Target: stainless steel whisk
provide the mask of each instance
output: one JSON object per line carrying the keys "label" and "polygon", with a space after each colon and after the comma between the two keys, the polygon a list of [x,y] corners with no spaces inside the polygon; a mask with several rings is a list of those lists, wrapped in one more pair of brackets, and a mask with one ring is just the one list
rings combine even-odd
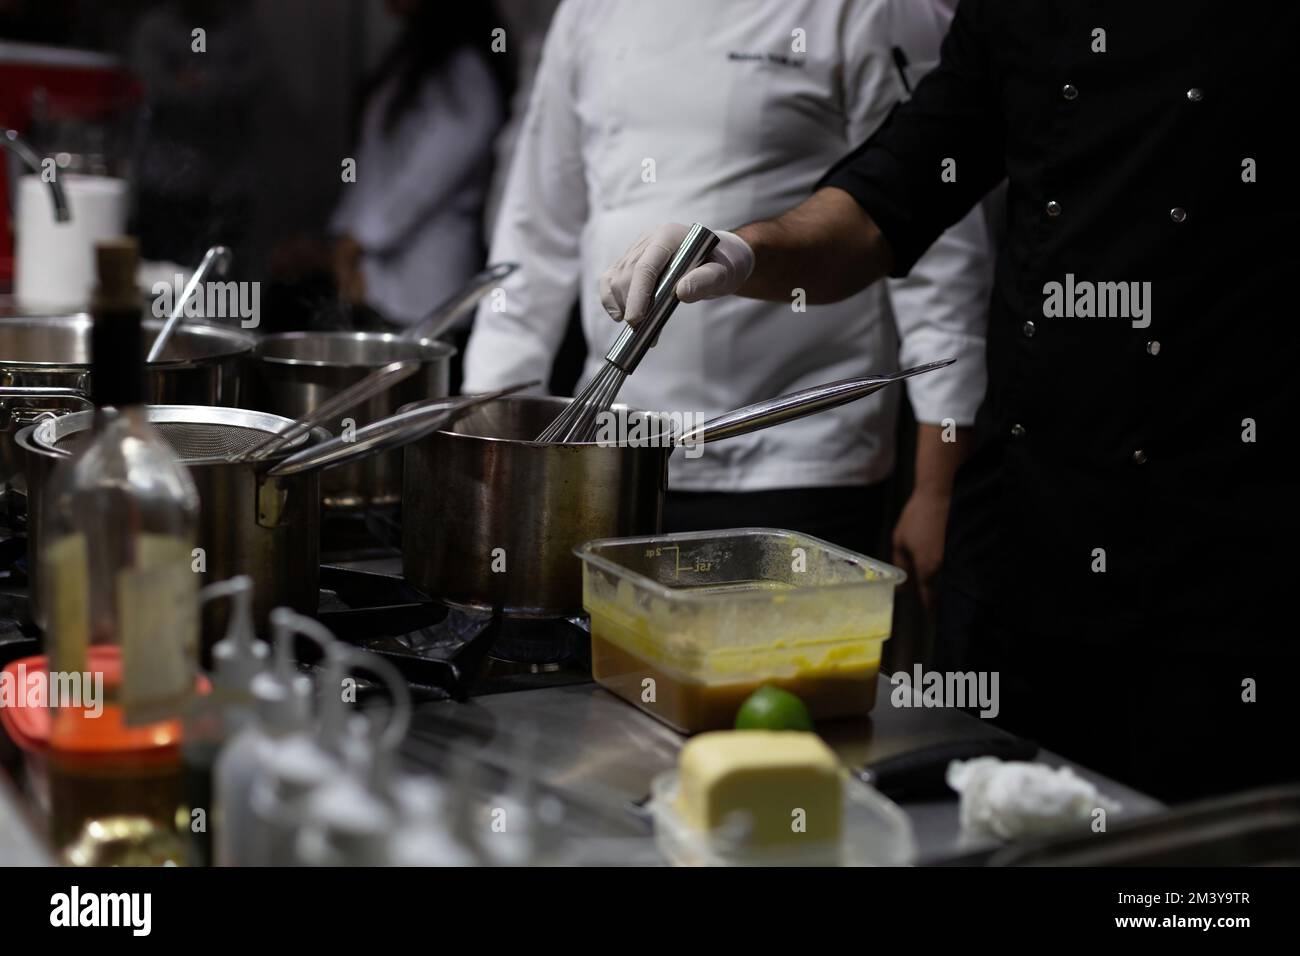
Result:
{"label": "stainless steel whisk", "polygon": [[718,243],[717,235],[695,222],[660,278],[646,318],[636,327],[626,326],[606,355],[604,367],[537,438],[539,442],[579,443],[593,441],[599,430],[600,416],[611,408],[627,376],[631,374],[652,345],[679,302],[675,290],[678,281],[689,271],[702,263]]}

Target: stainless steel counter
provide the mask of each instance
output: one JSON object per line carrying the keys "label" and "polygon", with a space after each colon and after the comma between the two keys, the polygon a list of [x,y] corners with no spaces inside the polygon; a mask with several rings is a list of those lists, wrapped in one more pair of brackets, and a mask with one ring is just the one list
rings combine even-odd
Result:
{"label": "stainless steel counter", "polygon": [[[422,705],[417,712],[406,756],[416,763],[430,765],[455,748],[503,771],[527,761],[543,783],[584,809],[572,828],[573,834],[593,839],[599,862],[647,863],[656,861],[648,823],[637,818],[628,805],[648,794],[652,777],[673,766],[684,738],[594,684],[586,684],[477,697],[463,704],[449,702]],[[896,708],[890,705],[889,685],[883,682],[871,720],[826,725],[819,729],[849,767],[942,742],[993,736],[1002,732],[977,718],[953,709]],[[935,862],[988,846],[962,840],[955,799],[902,804],[914,827],[920,862]],[[1157,801],[1082,768],[1073,768],[1123,805],[1122,818],[1155,812],[1163,806]],[[1045,751],[1038,758],[1052,765],[1073,764]]]}

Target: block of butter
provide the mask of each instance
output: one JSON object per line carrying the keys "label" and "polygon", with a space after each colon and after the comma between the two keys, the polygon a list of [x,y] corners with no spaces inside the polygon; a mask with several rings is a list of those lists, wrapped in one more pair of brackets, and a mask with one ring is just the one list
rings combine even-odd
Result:
{"label": "block of butter", "polygon": [[843,774],[836,756],[816,734],[803,732],[743,730],[702,733],[686,742],[679,757],[677,812],[690,827],[699,832],[711,832],[736,819],[747,844],[757,846],[791,846],[838,841],[841,830]]}

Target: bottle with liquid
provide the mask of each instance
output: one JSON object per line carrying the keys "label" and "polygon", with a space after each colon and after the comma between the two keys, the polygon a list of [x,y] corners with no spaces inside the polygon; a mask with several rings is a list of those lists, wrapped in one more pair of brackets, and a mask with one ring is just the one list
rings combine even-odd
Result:
{"label": "bottle with liquid", "polygon": [[46,642],[52,676],[63,686],[81,691],[51,700],[50,781],[52,837],[58,847],[74,842],[91,821],[124,816],[141,817],[172,833],[181,799],[181,717],[194,688],[197,666],[199,577],[191,565],[197,535],[198,497],[190,476],[147,420],[141,297],[135,279],[138,256],[134,240],[122,238],[101,242],[96,249],[97,285],[92,302],[92,396],[95,407],[93,425],[82,447],[55,469],[47,496],[42,554]]}

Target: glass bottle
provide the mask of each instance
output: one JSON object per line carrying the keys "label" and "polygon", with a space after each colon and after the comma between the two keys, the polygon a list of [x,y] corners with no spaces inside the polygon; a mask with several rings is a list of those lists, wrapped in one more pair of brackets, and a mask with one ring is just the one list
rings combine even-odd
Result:
{"label": "glass bottle", "polygon": [[44,517],[45,537],[41,555],[51,687],[80,688],[81,694],[51,694],[50,781],[52,838],[60,848],[80,839],[86,826],[120,817],[140,817],[174,834],[177,809],[182,805],[180,763],[181,716],[194,689],[197,668],[199,575],[192,565],[197,534],[198,496],[189,475],[147,419],[141,297],[135,279],[138,256],[135,241],[126,237],[102,242],[96,247],[97,285],[92,302],[92,429],[70,459],[59,463],[52,476]]}

